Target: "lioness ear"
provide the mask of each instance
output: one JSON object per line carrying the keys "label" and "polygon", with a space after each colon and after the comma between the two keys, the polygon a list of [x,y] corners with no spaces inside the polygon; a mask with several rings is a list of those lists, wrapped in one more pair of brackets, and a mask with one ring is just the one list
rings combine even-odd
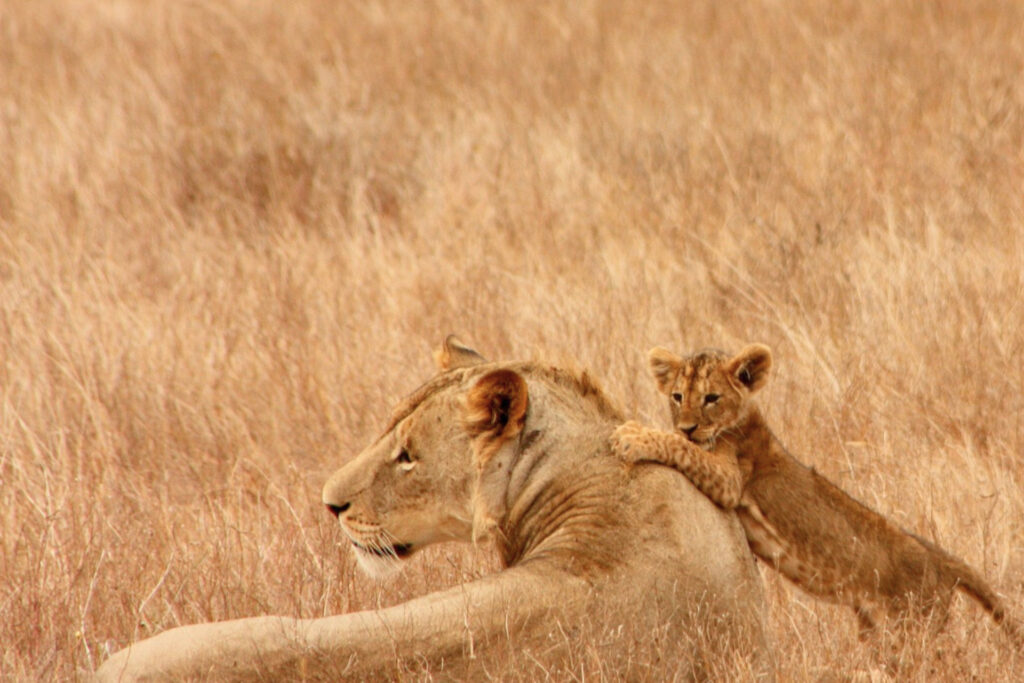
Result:
{"label": "lioness ear", "polygon": [[729,360],[724,369],[730,378],[744,387],[751,393],[757,392],[767,381],[772,364],[772,356],[769,348],[761,344],[752,344],[745,347],[733,358]]}
{"label": "lioness ear", "polygon": [[661,347],[655,347],[649,351],[648,357],[650,373],[654,379],[658,389],[662,393],[668,394],[682,364],[682,358],[671,352]]}
{"label": "lioness ear", "polygon": [[448,334],[441,347],[434,352],[435,362],[441,371],[480,364],[487,361],[479,353],[465,345],[453,334]]}
{"label": "lioness ear", "polygon": [[465,399],[464,425],[471,438],[484,437],[489,440],[499,439],[503,441],[516,435],[522,429],[528,404],[528,390],[525,380],[514,371],[503,369],[490,372],[477,381]]}
{"label": "lioness ear", "polygon": [[523,430],[528,403],[528,390],[525,380],[518,374],[510,370],[496,370],[479,379],[465,398],[464,425],[472,440],[473,462],[477,472],[473,496],[473,541],[498,529],[506,513],[506,493],[513,464],[517,456],[517,443],[513,438]]}

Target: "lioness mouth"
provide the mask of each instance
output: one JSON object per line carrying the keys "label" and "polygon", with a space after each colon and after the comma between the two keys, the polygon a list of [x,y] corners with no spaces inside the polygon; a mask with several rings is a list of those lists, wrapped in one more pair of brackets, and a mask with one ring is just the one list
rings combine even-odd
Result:
{"label": "lioness mouth", "polygon": [[358,543],[352,542],[357,548],[365,552],[381,557],[397,557],[401,559],[405,559],[410,555],[412,546],[411,544],[399,544],[383,547],[368,547]]}

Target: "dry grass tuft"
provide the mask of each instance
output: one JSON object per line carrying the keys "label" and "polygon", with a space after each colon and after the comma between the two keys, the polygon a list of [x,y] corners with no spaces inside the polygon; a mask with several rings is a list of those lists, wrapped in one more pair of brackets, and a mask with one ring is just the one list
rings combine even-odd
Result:
{"label": "dry grass tuft", "polygon": [[[779,368],[763,399],[770,418],[793,451],[861,499],[968,560],[1024,611],[1024,274],[1024,8],[1009,2],[580,2],[568,7],[506,2],[170,2],[51,0],[0,3],[0,643],[0,679],[65,680],[93,670],[109,648],[178,624],[267,613],[314,616],[393,603],[491,570],[493,557],[470,548],[442,547],[413,562],[402,583],[379,586],[358,575],[318,497],[325,477],[375,436],[394,401],[430,373],[429,349],[454,330],[492,357],[576,357],[643,419],[664,420],[642,360],[649,346],[734,348],[753,339],[773,346]],[[848,613],[813,602],[766,574],[781,680],[831,680],[871,668]],[[907,653],[910,680],[1024,678],[1024,665],[975,607],[961,600],[946,634]],[[566,669],[581,679],[622,675],[593,642]]]}

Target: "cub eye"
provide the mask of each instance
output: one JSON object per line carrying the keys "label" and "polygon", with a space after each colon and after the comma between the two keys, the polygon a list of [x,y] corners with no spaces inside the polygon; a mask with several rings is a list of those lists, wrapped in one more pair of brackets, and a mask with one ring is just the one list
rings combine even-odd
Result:
{"label": "cub eye", "polygon": [[716,403],[719,399],[721,395],[710,393],[704,396],[704,404],[709,405]]}
{"label": "cub eye", "polygon": [[682,399],[682,394],[677,392],[678,393],[673,393],[671,396],[672,400],[676,402],[677,403],[681,403]]}

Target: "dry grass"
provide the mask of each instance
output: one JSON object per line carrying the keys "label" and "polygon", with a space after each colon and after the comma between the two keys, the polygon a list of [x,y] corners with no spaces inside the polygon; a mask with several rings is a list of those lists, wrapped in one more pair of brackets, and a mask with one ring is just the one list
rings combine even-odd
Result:
{"label": "dry grass", "polygon": [[[680,350],[761,340],[774,347],[778,370],[762,402],[791,450],[857,496],[966,559],[1004,592],[1019,612],[1024,606],[1024,275],[1024,9],[1011,2],[514,3],[510,2],[174,2],[42,0],[0,3],[0,648],[0,680],[67,679],[94,669],[108,648],[177,624],[266,613],[314,616],[392,603],[490,570],[494,558],[469,548],[439,547],[411,564],[402,584],[377,585],[357,574],[318,498],[324,477],[375,437],[392,403],[431,372],[428,350],[456,330],[492,357],[576,357],[642,418],[661,422],[665,411],[644,371],[645,350],[656,343]],[[766,574],[781,679],[814,680],[866,670],[872,658],[856,641],[851,614],[813,602]],[[911,680],[1024,678],[1024,666],[974,605],[962,599],[940,643],[920,643],[908,669]],[[580,676],[615,677],[593,647],[572,667]]]}

